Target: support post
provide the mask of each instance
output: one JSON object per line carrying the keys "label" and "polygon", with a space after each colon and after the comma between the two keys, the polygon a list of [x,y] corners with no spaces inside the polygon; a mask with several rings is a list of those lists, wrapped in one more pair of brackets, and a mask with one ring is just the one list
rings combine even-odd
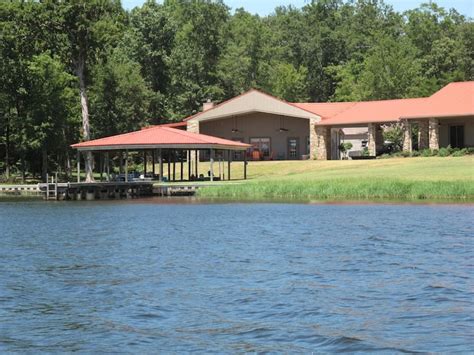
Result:
{"label": "support post", "polygon": [[247,154],[244,154],[244,180],[248,179],[247,178]]}
{"label": "support post", "polygon": [[191,179],[191,169],[192,171],[191,162],[191,150],[188,150],[187,154],[188,164],[188,181],[192,180]]}
{"label": "support post", "polygon": [[231,150],[226,151],[228,152],[228,179],[230,182],[231,178],[231,165],[232,153],[233,151]]}
{"label": "support post", "polygon": [[147,152],[145,149],[143,152],[143,156],[144,172],[144,177],[146,177],[147,171]]}
{"label": "support post", "polygon": [[162,154],[162,150],[160,147],[159,152],[159,181],[162,182],[163,180],[163,163]]}
{"label": "support post", "polygon": [[103,180],[104,164],[104,154],[101,152],[99,152],[99,161],[100,177],[100,182],[104,181]]}
{"label": "support post", "polygon": [[78,149],[77,154],[77,183],[80,183],[80,152]]}
{"label": "support post", "polygon": [[126,150],[125,165],[125,182],[128,182],[128,150]]}
{"label": "support post", "polygon": [[167,178],[168,176],[168,181],[171,181],[171,158],[170,160],[171,156],[171,152],[168,148],[167,160],[168,172]]}
{"label": "support post", "polygon": [[119,152],[119,174],[123,174],[123,152],[121,149]]}
{"label": "support post", "polygon": [[155,166],[156,152],[156,151],[154,148],[152,151],[152,168],[153,180],[155,177],[155,168],[156,170]]}
{"label": "support post", "polygon": [[198,168],[198,151],[196,148],[195,153],[195,175],[197,179],[199,177],[198,172],[199,171]]}
{"label": "support post", "polygon": [[176,181],[176,157],[177,153],[176,155],[176,150],[173,150],[173,181]]}
{"label": "support post", "polygon": [[109,154],[108,150],[105,154],[106,164],[106,176],[107,182],[110,182],[110,161]]}
{"label": "support post", "polygon": [[180,154],[180,181],[183,181],[184,180],[183,176],[184,174],[183,157],[183,152],[181,149]]}
{"label": "support post", "polygon": [[214,160],[213,155],[214,152],[213,149],[210,149],[210,181],[213,182],[214,175],[213,170],[213,164]]}

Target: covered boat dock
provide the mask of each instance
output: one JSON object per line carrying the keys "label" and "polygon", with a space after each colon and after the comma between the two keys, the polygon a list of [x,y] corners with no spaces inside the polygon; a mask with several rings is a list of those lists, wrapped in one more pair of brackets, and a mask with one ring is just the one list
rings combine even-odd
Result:
{"label": "covered boat dock", "polygon": [[[81,183],[81,155],[88,154],[96,155],[99,167],[99,171],[101,178],[105,177],[105,182],[109,183],[113,181],[124,182],[140,181],[147,182],[157,181],[161,182],[186,181],[184,173],[184,167],[187,163],[187,181],[211,181],[231,179],[231,168],[234,152],[244,151],[251,147],[248,144],[196,133],[189,132],[167,126],[154,126],[137,131],[83,142],[72,145],[77,151],[77,183]],[[129,167],[130,152],[137,152],[143,164],[143,172],[137,176],[137,171],[131,173]],[[209,158],[209,170],[204,173],[199,170],[200,152],[204,152]],[[114,173],[113,157],[119,157],[118,175]],[[247,179],[247,162],[244,155],[244,179]],[[216,157],[219,168],[218,175],[214,172]],[[179,179],[177,179],[176,168],[177,164],[179,168]],[[168,175],[164,178],[164,170],[166,164]],[[227,175],[224,168],[225,162],[227,166]],[[147,168],[151,160],[151,170]]]}

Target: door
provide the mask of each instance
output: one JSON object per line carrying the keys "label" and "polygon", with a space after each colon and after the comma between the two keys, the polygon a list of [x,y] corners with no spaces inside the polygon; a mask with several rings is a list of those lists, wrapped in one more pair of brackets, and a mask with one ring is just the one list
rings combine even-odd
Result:
{"label": "door", "polygon": [[464,126],[459,125],[457,126],[450,126],[450,144],[452,148],[464,148]]}
{"label": "door", "polygon": [[295,160],[299,159],[299,138],[288,138],[288,149],[287,156],[289,160]]}

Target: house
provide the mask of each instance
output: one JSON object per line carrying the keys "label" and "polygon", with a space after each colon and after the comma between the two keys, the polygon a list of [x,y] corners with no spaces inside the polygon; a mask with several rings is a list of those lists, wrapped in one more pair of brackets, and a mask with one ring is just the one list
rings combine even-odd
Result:
{"label": "house", "polygon": [[[340,158],[338,147],[342,140],[352,142],[354,146],[350,155],[357,155],[360,150],[367,147],[370,155],[376,156],[383,148],[382,125],[401,124],[405,133],[403,149],[410,152],[413,148],[412,126],[418,126],[418,141],[416,145],[420,150],[426,148],[437,149],[450,145],[454,147],[474,147],[474,81],[451,83],[429,97],[421,98],[352,102],[318,103],[290,103],[254,89],[216,105],[209,101],[204,104],[202,111],[177,124],[181,128],[185,128],[190,132],[199,133],[250,144],[252,147],[247,153],[252,160],[296,160],[312,158],[322,160]],[[241,158],[242,152],[236,152],[235,160]]]}

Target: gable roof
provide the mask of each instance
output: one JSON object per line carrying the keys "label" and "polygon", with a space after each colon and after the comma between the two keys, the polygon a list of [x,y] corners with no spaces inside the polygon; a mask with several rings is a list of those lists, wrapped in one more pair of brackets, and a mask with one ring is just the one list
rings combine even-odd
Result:
{"label": "gable roof", "polygon": [[244,93],[221,103],[208,110],[196,114],[185,119],[185,121],[195,120],[200,122],[210,120],[223,118],[256,112],[260,112],[291,117],[320,120],[322,118],[319,115],[305,108],[300,107],[294,103],[290,103],[255,89],[252,89]]}
{"label": "gable roof", "polygon": [[146,129],[132,132],[83,142],[72,145],[70,147],[80,150],[106,150],[129,149],[145,149],[160,148],[191,149],[208,149],[212,148],[219,149],[229,149],[242,150],[247,149],[251,145],[202,134],[193,133],[173,128],[160,126],[156,126]]}

